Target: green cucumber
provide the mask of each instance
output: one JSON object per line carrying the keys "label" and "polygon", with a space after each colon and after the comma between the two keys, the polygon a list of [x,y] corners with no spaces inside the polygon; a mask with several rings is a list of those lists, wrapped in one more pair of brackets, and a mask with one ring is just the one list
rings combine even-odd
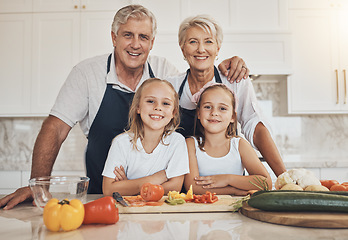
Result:
{"label": "green cucumber", "polygon": [[310,192],[300,191],[301,192],[287,191],[267,191],[252,197],[248,200],[248,204],[252,207],[263,210],[268,211],[287,211],[298,212],[302,211],[315,212],[348,212],[348,196]]}
{"label": "green cucumber", "polygon": [[306,192],[313,193],[330,194],[335,195],[339,195],[348,196],[348,191],[312,191],[294,190],[261,190],[252,194],[252,196],[256,196],[263,193],[274,192],[283,192],[300,193],[308,193]]}

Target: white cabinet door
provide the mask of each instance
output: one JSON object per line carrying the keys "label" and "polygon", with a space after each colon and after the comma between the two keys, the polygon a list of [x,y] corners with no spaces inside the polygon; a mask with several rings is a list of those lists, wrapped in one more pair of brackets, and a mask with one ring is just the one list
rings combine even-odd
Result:
{"label": "white cabinet door", "polygon": [[32,0],[1,0],[0,3],[0,13],[15,13],[24,12],[28,12],[32,11]]}
{"label": "white cabinet door", "polygon": [[121,9],[120,8],[132,3],[134,1],[128,0],[116,0],[118,1],[112,0],[80,0],[80,7],[82,10],[91,11],[113,11],[114,13],[115,14],[117,10]]}
{"label": "white cabinet door", "polygon": [[[231,27],[240,31],[248,31],[259,32],[273,30],[284,30],[288,28],[288,11],[287,0],[268,0],[264,1],[256,0],[230,0],[230,15]],[[228,7],[224,7],[218,4],[225,9]],[[217,2],[211,1],[215,4]]]}
{"label": "white cabinet door", "polygon": [[347,112],[348,112],[348,31],[347,27],[348,19],[348,2],[347,4],[343,9],[338,12],[340,12],[338,20],[339,30],[339,70],[338,75],[339,73],[340,91],[340,102],[343,110]]}
{"label": "white cabinet door", "polygon": [[112,0],[33,0],[33,12],[54,12],[89,11],[116,11],[122,7],[126,5],[131,4],[132,1],[128,0],[116,0],[118,1]]}
{"label": "white cabinet door", "polygon": [[85,12],[81,13],[81,28],[80,59],[85,59],[99,55],[113,52],[113,46],[111,38],[111,25],[115,12],[111,11],[106,12]]}
{"label": "white cabinet door", "polygon": [[63,12],[75,11],[79,11],[80,7],[80,0],[33,0],[33,11],[36,12],[60,12],[65,11]]}
{"label": "white cabinet door", "polygon": [[66,79],[71,69],[79,60],[79,43],[80,39],[79,22],[79,13],[38,13],[33,15],[33,54],[32,59],[33,63],[32,68],[33,73],[31,94],[32,100],[32,114],[42,114],[47,115],[49,112],[63,83]]}
{"label": "white cabinet door", "polygon": [[336,56],[338,50],[337,41],[337,31],[335,27],[335,18],[330,10],[293,10],[291,13],[290,23],[291,21],[292,43],[292,61],[293,73],[289,79],[288,85],[289,109],[289,113],[325,113],[338,112],[341,106],[336,102],[338,98],[337,93],[338,86],[336,80],[335,69],[338,69],[338,60]]}
{"label": "white cabinet door", "polygon": [[30,113],[30,92],[31,70],[30,62],[31,54],[31,28],[32,18],[30,14],[2,14],[0,17],[0,67],[0,116],[15,115],[19,113]]}

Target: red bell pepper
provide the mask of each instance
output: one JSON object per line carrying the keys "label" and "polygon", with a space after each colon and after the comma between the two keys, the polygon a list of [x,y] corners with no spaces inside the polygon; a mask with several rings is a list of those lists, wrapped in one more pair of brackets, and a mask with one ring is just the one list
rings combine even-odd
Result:
{"label": "red bell pepper", "polygon": [[119,212],[117,207],[116,206],[116,200],[110,196],[106,196],[88,203],[84,204],[85,212],[85,214],[83,224],[101,223],[102,224],[112,224],[116,223],[119,219]]}
{"label": "red bell pepper", "polygon": [[193,198],[195,203],[213,203],[219,200],[218,199],[218,198],[215,193],[212,193],[208,191],[204,194],[200,195],[195,195],[194,193]]}

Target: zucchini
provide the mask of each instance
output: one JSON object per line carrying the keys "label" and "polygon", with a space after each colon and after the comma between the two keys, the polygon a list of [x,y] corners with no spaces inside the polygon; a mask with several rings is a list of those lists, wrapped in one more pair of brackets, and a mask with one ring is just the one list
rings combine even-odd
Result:
{"label": "zucchini", "polygon": [[348,196],[345,196],[333,194],[327,194],[311,192],[277,191],[267,191],[252,197],[248,200],[248,204],[252,207],[263,210],[268,211],[288,211],[297,212],[301,211],[316,212],[348,212]]}
{"label": "zucchini", "polygon": [[263,193],[274,192],[283,192],[300,193],[317,193],[326,194],[339,195],[348,196],[348,191],[311,191],[293,190],[261,190],[252,194],[252,196],[256,196]]}

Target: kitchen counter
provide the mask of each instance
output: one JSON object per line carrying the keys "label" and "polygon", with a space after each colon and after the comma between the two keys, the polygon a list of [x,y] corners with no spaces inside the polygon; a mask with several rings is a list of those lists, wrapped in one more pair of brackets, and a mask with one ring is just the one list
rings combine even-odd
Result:
{"label": "kitchen counter", "polygon": [[[42,221],[42,211],[28,203],[23,203],[13,209],[9,210],[0,209],[0,233],[1,239],[21,240],[28,239],[114,239],[222,239],[255,239],[259,240],[268,239],[307,239],[347,239],[348,233],[348,229],[321,229],[294,227],[271,224],[262,222],[247,218],[239,213],[226,212],[222,213],[201,213],[139,214],[120,214],[120,220],[116,224],[110,225],[82,225],[79,229],[69,232],[51,232],[47,230]],[[100,195],[88,195],[88,202],[102,196]]]}

